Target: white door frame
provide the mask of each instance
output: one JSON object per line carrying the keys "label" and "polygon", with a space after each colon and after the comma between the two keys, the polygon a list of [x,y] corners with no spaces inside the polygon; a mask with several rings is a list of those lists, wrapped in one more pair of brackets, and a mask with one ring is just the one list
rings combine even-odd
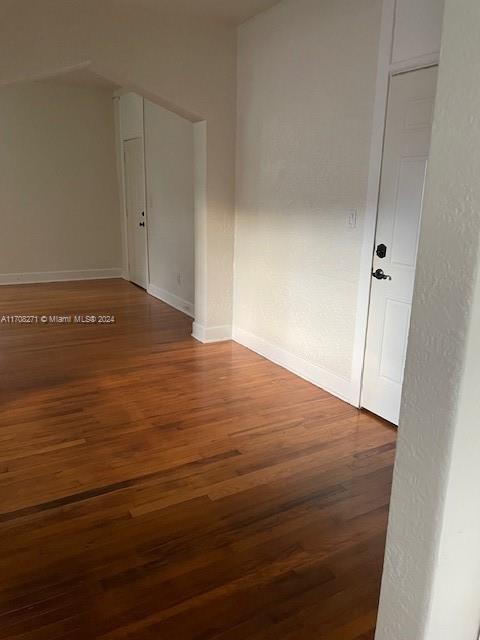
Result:
{"label": "white door frame", "polygon": [[142,96],[142,129],[143,135],[142,139],[143,147],[144,184],[144,188],[145,200],[144,204],[145,220],[145,247],[146,265],[147,285],[146,289],[147,291],[151,283],[150,282],[150,269],[149,246],[149,211],[147,183],[147,173],[146,142],[145,110],[145,100]]}
{"label": "white door frame", "polygon": [[383,151],[389,89],[391,76],[436,65],[439,61],[439,54],[435,53],[399,63],[391,64],[395,26],[396,4],[397,0],[383,0],[382,17],[377,72],[376,89],[370,153],[367,199],[361,255],[353,351],[351,387],[352,391],[352,404],[361,407],[361,398],[370,300],[371,278],[375,242]]}
{"label": "white door frame", "polygon": [[136,136],[124,139],[121,127],[119,111],[119,99],[122,93],[118,93],[114,97],[116,128],[117,153],[120,157],[117,159],[120,175],[120,185],[122,217],[122,223],[123,265],[123,270],[122,277],[130,282],[129,252],[128,243],[128,221],[126,199],[125,155],[125,142],[142,137],[144,166],[145,194],[144,210],[145,212],[145,244],[147,287],[150,285],[150,262],[149,258],[148,223],[148,195],[147,191],[145,129],[145,103],[142,97],[143,120],[141,136]]}
{"label": "white door frame", "polygon": [[145,290],[148,289],[150,282],[150,269],[148,249],[148,232],[147,205],[145,151],[145,140],[144,136],[140,137],[121,139],[122,158],[123,190],[122,196],[123,200],[123,209],[124,213],[123,220],[123,225],[125,237],[124,250],[125,248],[125,278],[131,282],[129,251],[129,226],[127,206],[127,190],[126,173],[125,169],[126,165],[125,147],[126,143],[136,140],[141,140],[142,147],[143,169],[144,195],[143,205],[142,209],[144,213],[145,231],[144,235],[145,253],[145,269],[146,277]]}

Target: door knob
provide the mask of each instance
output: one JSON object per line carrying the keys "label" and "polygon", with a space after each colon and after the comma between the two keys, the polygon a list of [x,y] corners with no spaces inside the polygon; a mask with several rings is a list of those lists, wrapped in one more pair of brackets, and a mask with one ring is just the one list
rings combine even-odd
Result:
{"label": "door knob", "polygon": [[381,269],[377,269],[376,271],[372,272],[372,276],[380,280],[392,280],[392,277],[389,275],[385,274],[383,270]]}
{"label": "door knob", "polygon": [[145,222],[140,222],[139,225],[141,227],[145,227]]}

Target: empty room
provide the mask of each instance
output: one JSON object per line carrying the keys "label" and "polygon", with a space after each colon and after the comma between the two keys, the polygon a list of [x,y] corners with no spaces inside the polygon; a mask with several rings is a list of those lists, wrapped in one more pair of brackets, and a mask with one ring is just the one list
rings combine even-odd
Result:
{"label": "empty room", "polygon": [[0,639],[13,640],[478,640],[480,627],[479,383],[480,261],[480,4],[473,0],[0,0]]}

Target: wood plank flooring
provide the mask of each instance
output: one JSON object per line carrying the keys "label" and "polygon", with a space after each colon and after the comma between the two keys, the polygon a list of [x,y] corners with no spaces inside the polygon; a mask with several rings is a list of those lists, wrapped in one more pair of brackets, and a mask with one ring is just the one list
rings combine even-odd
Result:
{"label": "wood plank flooring", "polygon": [[360,412],[233,342],[205,346],[190,338],[191,320],[123,280],[0,287],[0,314],[59,315],[115,314],[116,324],[0,324],[0,640],[373,640],[379,591],[396,432],[376,417]]}

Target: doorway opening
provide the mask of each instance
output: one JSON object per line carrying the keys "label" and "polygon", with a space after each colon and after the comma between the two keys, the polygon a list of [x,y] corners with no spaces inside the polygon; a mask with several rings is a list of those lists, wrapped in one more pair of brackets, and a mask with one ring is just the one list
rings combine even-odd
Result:
{"label": "doorway opening", "polygon": [[118,83],[102,77],[82,66],[45,78],[16,83],[2,88],[2,120],[5,124],[4,153],[0,159],[7,189],[4,195],[5,240],[1,253],[0,284],[33,283],[116,278],[123,277],[173,307],[194,318],[195,300],[195,233],[196,199],[202,195],[203,182],[195,176],[195,148],[200,149],[197,124],[135,93],[125,92]]}

